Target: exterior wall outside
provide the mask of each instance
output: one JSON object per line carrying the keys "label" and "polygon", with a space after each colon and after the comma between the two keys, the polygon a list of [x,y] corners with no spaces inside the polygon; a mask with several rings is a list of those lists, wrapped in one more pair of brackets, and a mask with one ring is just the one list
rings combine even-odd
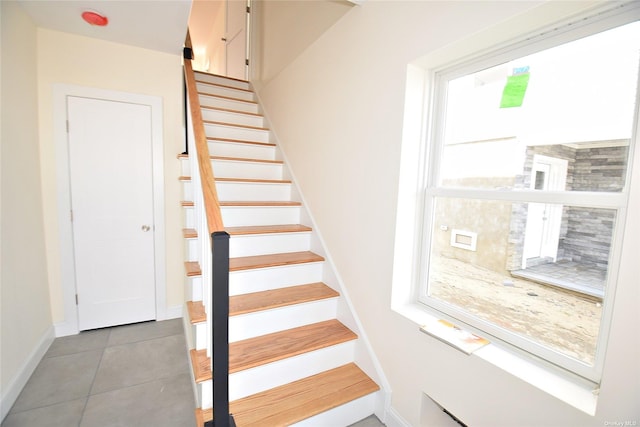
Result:
{"label": "exterior wall outside", "polygon": [[2,93],[1,178],[1,219],[0,348],[0,399],[3,416],[10,409],[4,404],[12,404],[19,390],[30,374],[27,364],[33,356],[48,345],[45,338],[52,333],[52,320],[49,299],[47,268],[47,255],[44,242],[44,225],[37,126],[38,109],[37,98],[36,52],[37,38],[35,25],[23,12],[17,2],[3,0],[0,5],[2,39],[1,54],[2,72],[1,89]]}
{"label": "exterior wall outside", "polygon": [[[400,162],[407,65],[419,57],[456,42],[476,49],[490,45],[481,30],[500,24],[500,37],[517,35],[579,12],[595,3],[577,2],[365,2],[350,11],[271,80],[258,82],[265,109],[328,250],[393,390],[391,405],[394,414],[412,426],[425,426],[440,413],[425,395],[447,408],[469,426],[602,426],[606,421],[640,419],[640,386],[630,378],[639,378],[640,341],[628,339],[640,334],[637,312],[640,239],[640,225],[631,219],[626,222],[630,238],[625,238],[613,317],[596,416],[590,416],[533,385],[474,355],[467,356],[421,333],[417,323],[391,309],[394,248]],[[640,215],[640,171],[634,171],[628,219]]]}
{"label": "exterior wall outside", "polygon": [[54,140],[53,105],[53,86],[60,83],[163,97],[163,119],[165,191],[165,219],[167,307],[182,306],[184,275],[181,262],[183,246],[181,231],[180,185],[176,177],[180,176],[180,166],[176,156],[184,150],[184,133],[182,123],[182,72],[180,51],[175,55],[44,29],[38,29],[38,78],[40,155],[45,221],[45,234],[48,262],[52,312],[54,323],[64,322],[63,286],[60,265],[56,180],[56,161]]}

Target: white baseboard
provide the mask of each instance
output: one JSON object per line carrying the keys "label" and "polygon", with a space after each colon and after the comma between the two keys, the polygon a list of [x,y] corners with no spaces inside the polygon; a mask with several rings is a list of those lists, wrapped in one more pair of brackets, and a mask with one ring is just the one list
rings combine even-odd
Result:
{"label": "white baseboard", "polygon": [[79,333],[77,322],[72,324],[71,322],[65,322],[61,322],[54,324],[55,333],[55,337],[62,337],[66,336],[75,335]]}
{"label": "white baseboard", "polygon": [[2,392],[0,396],[0,420],[4,420],[13,405],[32,374],[55,338],[54,326],[50,326],[41,337],[18,371],[9,382],[7,387]]}
{"label": "white baseboard", "polygon": [[183,312],[183,305],[174,305],[176,306],[167,307],[165,313],[165,318],[163,319],[157,319],[160,320],[165,320],[174,319],[178,318],[183,317],[184,313]]}
{"label": "white baseboard", "polygon": [[411,424],[409,423],[396,412],[393,408],[389,408],[386,414],[385,420],[383,421],[387,427],[411,427]]}

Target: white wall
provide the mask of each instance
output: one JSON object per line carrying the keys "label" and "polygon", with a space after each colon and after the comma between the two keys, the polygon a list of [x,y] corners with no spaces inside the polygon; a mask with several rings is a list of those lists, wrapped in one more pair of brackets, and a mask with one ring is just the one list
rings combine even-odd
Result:
{"label": "white wall", "polygon": [[[394,239],[407,64],[417,58],[540,5],[545,2],[437,2],[367,1],[351,10],[272,79],[255,82],[267,113],[304,195],[391,385],[393,410],[411,426],[434,425],[427,422],[439,416],[434,406],[424,399],[425,392],[471,426],[602,426],[607,421],[640,420],[640,352],[637,278],[640,274],[638,263],[640,229],[637,223],[629,223],[609,346],[596,417],[590,416],[475,356],[469,357],[419,332],[416,324],[391,310]],[[534,13],[537,26],[588,6],[588,2],[564,2],[556,12]],[[633,184],[630,217],[640,218],[640,168],[636,168]],[[262,22],[264,32],[271,22]],[[469,38],[468,45],[473,46],[474,38]]]}
{"label": "white wall", "polygon": [[38,360],[37,354],[45,351],[53,338],[52,320],[49,302],[46,250],[44,243],[44,230],[41,180],[37,124],[38,115],[36,61],[36,27],[15,2],[2,1],[0,5],[2,38],[1,53],[2,59],[1,168],[1,225],[0,340],[0,381],[1,417],[5,415],[34,368]]}
{"label": "white wall", "polygon": [[181,233],[181,189],[177,178],[181,173],[176,155],[184,151],[181,50],[174,55],[40,28],[37,33],[38,49],[38,88],[40,155],[45,223],[45,233],[52,315],[54,323],[64,322],[63,286],[60,265],[60,238],[58,230],[56,167],[53,114],[53,88],[55,84],[67,84],[162,97],[163,109],[165,215],[167,306],[177,314],[181,314],[177,307],[182,305],[184,276],[182,261],[183,239]]}
{"label": "white wall", "polygon": [[253,28],[257,30],[251,41],[251,59],[254,63],[252,81],[257,88],[262,82],[271,80],[289,63],[304,50],[354,6],[353,4],[345,0],[254,0],[252,5],[253,11],[251,16]]}

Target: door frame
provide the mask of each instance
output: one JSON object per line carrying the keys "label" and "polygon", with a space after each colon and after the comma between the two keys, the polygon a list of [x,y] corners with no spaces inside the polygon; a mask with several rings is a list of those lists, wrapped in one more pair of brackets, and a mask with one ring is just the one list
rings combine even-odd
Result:
{"label": "door frame", "polygon": [[[530,184],[530,188],[534,190],[536,170],[536,165],[544,164],[549,166],[549,172],[546,178],[544,191],[561,191],[565,190],[568,171],[568,161],[564,159],[542,155],[534,154],[532,162]],[[543,222],[541,231],[542,235],[541,241],[540,256],[550,256],[556,263],[558,246],[560,238],[562,222],[563,205],[557,205],[545,204],[545,209],[552,210],[546,214],[551,219],[547,222]],[[523,244],[522,261],[522,269],[526,268],[526,248],[529,235],[530,220],[529,209],[527,212],[527,223],[525,227],[525,239]]]}
{"label": "door frame", "polygon": [[66,84],[55,84],[53,88],[53,128],[56,160],[56,179],[61,283],[64,311],[64,322],[55,324],[56,336],[73,335],[79,333],[78,311],[76,301],[76,284],[71,215],[69,152],[67,129],[67,97],[72,96],[145,105],[151,108],[152,157],[153,183],[153,204],[155,232],[154,243],[156,306],[156,320],[167,319],[166,292],[164,194],[163,106],[161,97],[109,90]]}

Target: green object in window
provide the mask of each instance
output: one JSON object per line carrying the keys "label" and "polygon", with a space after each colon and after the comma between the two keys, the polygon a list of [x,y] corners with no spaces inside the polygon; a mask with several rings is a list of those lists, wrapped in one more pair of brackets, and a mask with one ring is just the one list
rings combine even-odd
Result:
{"label": "green object in window", "polygon": [[524,73],[511,76],[508,77],[503,92],[501,100],[500,108],[504,108],[521,107],[527,88],[530,75],[529,73]]}

